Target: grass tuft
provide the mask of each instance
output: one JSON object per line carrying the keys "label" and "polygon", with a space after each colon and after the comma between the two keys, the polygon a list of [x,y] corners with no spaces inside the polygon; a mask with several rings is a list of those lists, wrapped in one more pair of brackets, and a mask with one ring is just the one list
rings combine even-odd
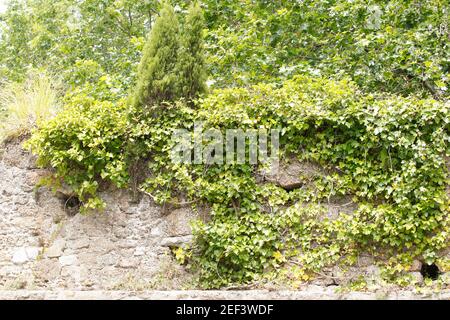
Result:
{"label": "grass tuft", "polygon": [[0,140],[2,141],[13,136],[19,136],[30,131],[33,127],[38,126],[41,122],[54,116],[56,112],[56,92],[49,76],[41,72],[32,72],[23,83],[17,83],[7,82],[0,86]]}

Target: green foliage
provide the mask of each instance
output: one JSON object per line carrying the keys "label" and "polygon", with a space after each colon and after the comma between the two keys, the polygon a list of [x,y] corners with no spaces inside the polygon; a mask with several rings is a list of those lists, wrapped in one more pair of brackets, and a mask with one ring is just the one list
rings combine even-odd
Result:
{"label": "green foliage", "polygon": [[8,137],[18,135],[27,132],[38,124],[52,117],[56,113],[57,107],[56,102],[57,91],[51,78],[43,72],[34,71],[30,72],[26,80],[21,83],[10,82],[0,86],[0,116],[1,120],[0,127],[0,141]]}
{"label": "green foliage", "polygon": [[197,98],[199,94],[204,92],[206,77],[203,47],[203,39],[204,23],[202,10],[198,4],[192,4],[189,8],[182,31],[178,24],[178,19],[170,5],[165,4],[151,31],[144,48],[143,55],[138,69],[137,84],[131,98],[131,103],[135,108],[158,104],[164,101],[173,101],[180,98],[184,98],[189,101]]}
{"label": "green foliage", "polygon": [[[384,275],[391,280],[406,270],[412,258],[419,257],[427,262],[442,261],[437,252],[448,244],[449,200],[445,191],[449,179],[444,157],[449,156],[449,4],[446,0],[344,1],[307,0],[299,1],[204,0],[202,4],[208,32],[203,44],[203,19],[199,5],[191,5],[181,27],[171,6],[164,4],[159,18],[153,17],[159,6],[154,1],[72,0],[11,0],[8,11],[1,16],[0,51],[0,78],[22,81],[30,67],[45,67],[62,77],[66,96],[63,110],[55,118],[40,124],[27,144],[38,156],[39,164],[54,168],[56,176],[71,186],[83,203],[83,210],[103,208],[104,204],[97,194],[106,181],[125,188],[129,183],[131,171],[137,161],[148,161],[150,176],[139,187],[159,203],[178,204],[180,194],[195,205],[204,202],[211,208],[211,220],[194,225],[196,241],[190,250],[178,250],[176,254],[181,261],[199,269],[203,285],[209,288],[249,282],[288,267],[299,280],[308,280],[328,265],[351,263],[360,252],[369,251],[385,262]],[[271,183],[260,184],[254,175],[261,167],[244,164],[210,165],[172,164],[169,155],[174,143],[170,138],[175,129],[192,129],[194,121],[203,121],[205,128],[281,129],[282,155],[320,164],[330,171],[325,175],[312,178],[305,187],[289,192]],[[328,217],[327,202],[345,195],[360,205],[354,213]],[[206,64],[216,90],[195,104],[177,99],[194,100],[205,90],[203,45],[207,53]],[[171,1],[183,11],[187,6],[186,1]],[[132,108],[125,101],[127,92],[132,92]],[[165,112],[151,117],[164,102]],[[151,25],[149,39],[144,40]],[[144,106],[149,113],[140,112]]]}
{"label": "green foliage", "polygon": [[118,79],[120,85],[117,89],[125,93],[134,81],[136,67],[139,61],[142,44],[155,14],[156,6],[156,1],[150,0],[141,1],[129,0],[88,0],[84,1],[70,0],[49,1],[45,0],[11,0],[5,13],[0,15],[0,53],[0,76],[16,81],[23,80],[29,67],[36,68],[44,67],[55,74],[59,74],[65,80],[67,88],[79,84],[71,81],[77,63],[81,61],[95,61],[107,73]]}
{"label": "green foliage", "polygon": [[25,6],[23,2],[14,0],[9,2],[8,7],[8,12],[4,15],[0,16],[0,19],[3,23],[0,34],[1,39],[0,46],[0,61],[2,62],[0,68],[0,76],[2,77],[7,76],[8,80],[15,81],[22,80],[26,72],[26,65],[24,58],[30,56],[30,49],[28,45],[31,37],[31,23],[29,18],[25,13]]}
{"label": "green foliage", "polygon": [[[254,87],[217,90],[194,106],[181,102],[165,105],[166,111],[158,117],[145,117],[132,111],[120,100],[116,103],[95,100],[80,93],[71,96],[64,111],[37,130],[28,144],[39,157],[39,163],[56,168],[56,175],[72,186],[84,204],[84,209],[101,208],[103,204],[96,194],[105,179],[122,188],[129,183],[130,146],[134,147],[132,154],[149,158],[150,177],[139,187],[160,203],[178,204],[180,193],[193,203],[206,202],[211,208],[212,220],[206,223],[198,222],[194,228],[196,241],[189,254],[189,264],[200,271],[204,287],[219,287],[256,280],[293,262],[296,267],[296,278],[307,281],[325,267],[338,263],[351,263],[361,251],[368,251],[383,258],[390,257],[387,265],[389,277],[406,270],[405,263],[418,256],[431,263],[438,257],[438,253],[448,242],[449,202],[445,190],[447,174],[444,157],[449,155],[450,106],[431,99],[422,100],[385,95],[363,95],[354,83],[344,80],[338,82],[317,78],[298,76],[278,87],[270,84],[261,84]],[[300,159],[319,163],[331,170],[328,175],[316,177],[307,187],[289,192],[271,183],[259,184],[255,177],[256,167],[246,164],[208,165],[171,163],[170,154],[175,142],[171,138],[173,132],[181,128],[192,129],[194,121],[203,121],[205,128],[282,128],[282,154],[292,154]],[[341,212],[338,217],[327,216],[327,207],[319,204],[344,195],[351,196],[360,206],[352,215]],[[158,105],[149,107],[150,112],[157,109]]]}
{"label": "green foliage", "polygon": [[416,0],[374,1],[370,0],[338,1],[309,0],[305,1],[267,1],[235,0],[225,1],[205,0],[207,25],[210,30],[207,42],[209,56],[208,63],[217,86],[243,85],[287,79],[296,74],[318,75],[335,78],[350,77],[364,90],[389,92],[404,95],[413,94],[421,96],[449,97],[449,65],[450,7],[447,0],[420,1]]}
{"label": "green foliage", "polygon": [[[311,187],[288,193],[284,190],[272,184],[261,185],[256,182],[254,173],[256,169],[249,165],[208,166],[207,171],[203,165],[167,165],[171,139],[162,137],[165,142],[158,145],[169,146],[151,160],[152,175],[143,186],[161,202],[172,201],[182,191],[191,199],[203,200],[212,206],[212,221],[196,225],[197,255],[193,256],[192,265],[199,267],[205,287],[216,287],[258,279],[262,274],[279,267],[286,258],[301,266],[298,276],[302,279],[309,279],[326,266],[344,261],[351,262],[353,257],[364,250],[384,258],[381,253],[394,257],[390,263],[396,265],[395,258],[407,250],[409,259],[418,256],[429,263],[436,259],[438,251],[448,243],[449,201],[445,192],[447,173],[444,156],[449,154],[449,105],[430,100],[389,96],[363,95],[353,83],[343,80],[339,82],[307,77],[296,77],[279,88],[267,84],[255,86],[249,89],[226,89],[217,91],[202,101],[195,119],[203,121],[205,126],[223,129],[239,126],[245,129],[281,127],[283,154],[295,153],[300,159],[317,162],[337,172],[316,180]],[[305,208],[308,203],[320,203],[344,195],[350,195],[361,205],[352,215],[341,213],[338,218],[327,217],[326,208],[319,205]],[[390,270],[407,270],[396,267]]]}
{"label": "green foliage", "polygon": [[164,101],[170,101],[180,97],[177,72],[177,67],[178,53],[180,49],[179,28],[179,23],[172,7],[166,3],[161,10],[160,15],[156,20],[145,45],[142,58],[138,68],[136,88],[133,93],[131,103],[135,107],[151,105]]}
{"label": "green foliage", "polygon": [[96,196],[102,181],[109,181],[120,187],[125,187],[128,182],[128,165],[126,161],[126,156],[123,152],[128,136],[128,121],[126,105],[122,102],[115,104],[105,101],[99,101],[81,94],[75,96],[71,96],[63,111],[54,118],[41,125],[38,130],[34,130],[32,138],[24,145],[39,155],[38,164],[42,166],[48,166],[55,169],[55,176],[68,184],[75,192],[83,204],[83,210],[96,209],[101,209],[105,204]]}
{"label": "green foliage", "polygon": [[206,69],[205,65],[203,35],[205,26],[204,23],[204,19],[202,10],[198,2],[194,2],[189,8],[184,26],[182,37],[182,45],[178,60],[179,69],[178,71],[180,74],[179,78],[182,96],[188,100],[192,100],[198,97],[198,95],[206,91]]}
{"label": "green foliage", "polygon": [[[365,91],[377,91],[424,97],[433,96],[445,101],[449,94],[449,5],[447,0],[418,1],[414,0],[375,1],[371,0],[341,1],[307,0],[301,1],[202,0],[206,24],[209,30],[205,42],[208,72],[217,87],[245,86],[261,82],[279,82],[298,74],[318,75],[338,79],[349,77]],[[77,60],[95,60],[106,72],[120,82],[119,90],[126,93],[135,82],[135,70],[140,60],[144,39],[158,11],[157,2],[152,0],[92,0],[79,2],[74,0],[11,0],[8,11],[0,18],[3,22],[0,40],[0,74],[14,81],[23,79],[30,64],[34,67],[45,67],[67,79],[71,79]],[[190,2],[176,0],[171,2],[185,9]]]}

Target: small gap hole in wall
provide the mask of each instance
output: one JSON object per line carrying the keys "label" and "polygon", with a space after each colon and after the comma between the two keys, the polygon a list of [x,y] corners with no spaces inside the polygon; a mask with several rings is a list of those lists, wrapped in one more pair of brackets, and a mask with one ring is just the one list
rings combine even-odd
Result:
{"label": "small gap hole in wall", "polygon": [[78,197],[71,195],[67,195],[62,198],[62,200],[64,208],[65,211],[68,216],[74,216],[78,213],[81,206],[81,203]]}
{"label": "small gap hole in wall", "polygon": [[439,268],[434,264],[429,265],[424,263],[421,268],[421,273],[424,278],[428,278],[433,280],[437,280],[439,276],[440,272]]}

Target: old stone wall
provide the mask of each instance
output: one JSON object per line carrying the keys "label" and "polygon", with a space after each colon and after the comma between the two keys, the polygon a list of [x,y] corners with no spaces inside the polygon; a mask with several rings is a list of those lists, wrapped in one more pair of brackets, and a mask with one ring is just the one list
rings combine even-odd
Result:
{"label": "old stone wall", "polygon": [[[207,219],[207,210],[194,213],[190,208],[171,208],[163,210],[145,195],[135,202],[129,191],[112,189],[102,192],[101,196],[107,204],[105,212],[86,215],[78,214],[76,201],[66,192],[55,193],[44,187],[36,188],[37,183],[50,172],[35,167],[35,159],[20,147],[20,143],[14,142],[6,145],[0,156],[0,298],[61,298],[74,299],[91,297],[120,299],[125,298],[155,298],[160,292],[151,290],[178,290],[195,288],[194,277],[175,261],[170,248],[189,242],[192,238],[190,224],[191,219]],[[379,292],[338,294],[339,286],[344,285],[348,276],[341,276],[340,270],[332,269],[297,291],[278,291],[270,294],[265,291],[244,291],[247,293],[191,292],[161,294],[161,298],[205,298],[260,299],[264,298],[311,299],[406,298],[410,297],[431,298],[448,298],[450,286],[450,273],[442,274],[448,283],[436,294],[415,296],[414,292],[391,287],[384,287],[380,284],[379,271],[372,258],[363,256],[355,267],[350,268],[350,279],[363,277]],[[305,183],[297,179],[301,172],[304,176],[313,167],[303,168],[294,163],[290,165],[276,177],[272,177],[276,183],[287,189]],[[422,263],[415,260],[410,272],[420,283],[424,281],[421,272]],[[330,216],[344,210],[354,210],[354,205],[336,203],[338,210],[330,203]]]}
{"label": "old stone wall", "polygon": [[111,300],[196,300],[400,300],[433,299],[450,300],[450,290],[435,292],[431,290],[424,292],[414,292],[407,290],[383,290],[376,292],[340,292],[331,287],[326,287],[314,285],[310,285],[302,288],[302,290],[239,290],[214,290],[202,291],[198,290],[144,291],[137,291],[133,292],[120,290],[108,291],[99,291],[95,290],[85,291],[59,290],[50,291],[46,290],[28,290],[0,291],[0,299],[16,300],[17,299],[31,299],[35,300],[48,299],[71,300]]}
{"label": "old stone wall", "polygon": [[35,167],[33,158],[16,143],[7,145],[1,157],[0,166],[0,288],[5,290],[10,289],[35,289],[56,288],[78,290],[91,290],[171,288],[180,288],[189,283],[189,277],[183,269],[174,262],[168,246],[189,241],[191,236],[189,221],[197,216],[188,209],[180,209],[164,212],[145,195],[138,203],[133,203],[132,198],[127,191],[111,190],[102,194],[108,206],[103,213],[84,215],[69,215],[78,211],[70,208],[71,200],[57,195],[45,188],[36,189],[35,184],[48,172]]}

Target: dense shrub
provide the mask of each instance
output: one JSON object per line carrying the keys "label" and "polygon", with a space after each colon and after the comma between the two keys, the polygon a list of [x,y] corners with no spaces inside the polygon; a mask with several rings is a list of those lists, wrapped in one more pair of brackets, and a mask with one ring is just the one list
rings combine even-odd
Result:
{"label": "dense shrub", "polygon": [[158,103],[164,101],[170,101],[180,97],[179,81],[176,70],[177,66],[177,60],[180,48],[179,22],[171,5],[165,4],[154,24],[143,50],[143,55],[137,73],[137,83],[131,98],[131,102],[134,107],[141,107]]}
{"label": "dense shrub", "polygon": [[81,61],[95,61],[107,73],[118,79],[121,85],[115,89],[125,92],[133,84],[135,77],[135,69],[141,56],[142,44],[157,10],[159,0],[138,1],[92,0],[88,1],[68,0],[49,1],[33,0],[12,0],[7,2],[7,11],[0,14],[0,77],[4,76],[12,80],[23,80],[29,67],[38,68],[44,67],[61,76],[69,86]]}
{"label": "dense shrub", "polygon": [[206,71],[204,47],[204,30],[205,26],[203,12],[198,3],[194,2],[189,8],[184,25],[181,43],[182,45],[178,60],[178,65],[179,83],[182,97],[188,100],[192,100],[198,97],[198,95],[206,91]]}
{"label": "dense shrub", "polygon": [[[79,3],[80,24],[68,25],[66,5],[76,3],[71,0],[58,1],[62,6],[41,6],[41,1],[29,0],[25,6],[14,0],[5,16],[0,45],[0,73],[21,80],[30,60],[37,65],[47,64],[64,76],[68,92],[63,110],[54,118],[41,124],[27,144],[38,156],[39,165],[54,168],[56,177],[70,185],[83,203],[82,210],[104,208],[97,192],[105,181],[125,188],[130,182],[130,172],[138,161],[148,162],[150,176],[138,187],[158,203],[178,206],[182,200],[194,205],[205,203],[211,208],[211,220],[194,224],[195,241],[183,260],[199,271],[203,285],[208,288],[248,282],[271,276],[289,268],[296,280],[308,280],[325,267],[337,263],[352,264],[360,253],[367,251],[379,257],[389,276],[402,275],[413,258],[419,257],[429,264],[437,259],[439,250],[448,244],[449,200],[445,190],[448,177],[444,156],[450,156],[448,85],[448,5],[446,1],[388,1],[367,7],[368,1],[205,1],[206,22],[210,29],[206,42],[209,66],[219,90],[195,102],[205,88],[202,15],[198,5],[192,5],[182,25],[171,6],[164,4],[159,17],[153,20],[153,3],[93,1]],[[205,128],[281,129],[281,156],[317,163],[328,169],[328,173],[314,178],[302,188],[288,192],[272,183],[260,183],[256,176],[259,166],[244,164],[208,165],[171,163],[170,153],[174,145],[171,136],[176,129],[192,129],[194,121],[202,121]],[[359,206],[355,212],[330,218],[321,204],[340,196],[351,197]],[[139,50],[144,42],[144,21],[153,26],[144,47],[129,105],[123,100],[135,77],[132,71],[139,60]],[[107,14],[96,22],[100,2]],[[118,31],[110,33],[106,25]],[[183,256],[183,248],[176,255]]]}
{"label": "dense shrub", "polygon": [[[421,100],[388,96],[363,95],[355,85],[347,81],[336,82],[306,77],[296,77],[279,88],[272,85],[260,85],[247,89],[227,89],[216,91],[202,102],[198,117],[206,127],[225,128],[281,128],[283,154],[294,154],[301,159],[319,163],[335,172],[314,182],[314,187],[289,193],[274,185],[260,185],[256,183],[253,166],[247,165],[208,166],[208,170],[198,165],[167,167],[167,157],[153,164],[155,176],[146,182],[149,192],[165,191],[165,201],[171,198],[167,190],[187,192],[192,198],[200,198],[212,205],[212,222],[198,224],[196,229],[197,245],[194,249],[198,254],[194,264],[198,265],[207,286],[218,287],[234,282],[254,280],[266,271],[291,257],[301,268],[298,272],[300,279],[308,279],[327,265],[339,262],[345,256],[349,263],[362,251],[367,250],[376,255],[385,254],[401,265],[396,270],[405,270],[411,259],[417,256],[430,263],[437,258],[437,252],[448,243],[449,202],[445,192],[447,173],[444,156],[449,154],[449,105],[432,100]],[[345,214],[334,220],[327,217],[320,206],[304,211],[301,204],[307,202],[325,202],[331,198],[343,195],[352,196],[360,205],[358,210],[351,215]],[[286,210],[282,208],[298,203]]]}
{"label": "dense shrub", "polygon": [[[412,258],[420,257],[431,263],[436,260],[438,251],[448,243],[449,201],[445,192],[447,173],[444,157],[449,155],[450,106],[430,99],[422,100],[392,96],[363,95],[353,82],[344,80],[337,82],[323,79],[298,76],[284,83],[282,87],[266,84],[243,88],[217,90],[194,107],[181,102],[166,104],[166,111],[158,117],[145,118],[130,116],[130,110],[120,101],[115,104],[80,95],[72,96],[66,109],[35,132],[28,144],[39,155],[39,164],[54,167],[57,175],[73,187],[84,204],[85,209],[103,207],[96,194],[100,183],[106,179],[123,188],[129,181],[129,158],[127,152],[129,145],[139,145],[139,154],[149,160],[150,177],[139,187],[159,203],[180,203],[179,195],[183,194],[189,204],[208,203],[213,217],[210,222],[198,222],[194,227],[196,240],[188,255],[190,266],[199,269],[204,287],[217,287],[259,279],[294,262],[298,280],[310,279],[325,266],[337,263],[352,263],[363,250],[384,258],[393,275],[406,269]],[[282,157],[294,156],[304,160],[316,162],[331,170],[326,176],[315,178],[307,187],[289,192],[271,183],[259,184],[255,177],[256,166],[246,164],[208,165],[171,163],[170,153],[173,147],[172,134],[178,128],[192,129],[194,121],[203,121],[205,128],[212,127],[222,130],[229,128],[281,128]],[[352,215],[342,213],[338,218],[328,218],[319,204],[343,195],[351,196],[360,206]]]}
{"label": "dense shrub", "polygon": [[41,125],[38,130],[34,130],[32,137],[25,145],[38,155],[38,164],[42,166],[48,166],[55,169],[55,177],[67,183],[75,192],[83,204],[83,209],[103,209],[104,203],[98,198],[97,194],[101,181],[109,181],[120,187],[125,187],[128,182],[128,174],[126,158],[124,151],[127,142],[129,125],[126,106],[123,101],[116,104],[109,102],[96,100],[81,94],[76,96],[71,96],[70,101],[65,107],[63,111],[54,118]]}
{"label": "dense shrub", "polygon": [[434,96],[443,100],[450,95],[449,59],[450,11],[449,1],[443,0],[420,1],[414,0],[374,1],[363,0],[339,1],[308,0],[304,1],[269,1],[233,0],[227,1],[205,0],[207,25],[210,30],[207,41],[210,72],[220,87],[249,85],[260,82],[272,82],[276,79],[287,79],[296,74],[306,74],[334,78],[351,77],[363,90],[387,92],[401,95]]}
{"label": "dense shrub", "polygon": [[199,5],[195,3],[190,6],[183,26],[180,31],[178,18],[170,4],[165,4],[150,33],[143,51],[143,56],[139,65],[137,76],[137,84],[131,96],[131,103],[135,108],[140,107],[145,109],[148,105],[155,105],[164,101],[172,101],[182,98],[189,100],[197,98],[199,94],[204,92],[206,88],[206,75],[204,58],[203,37],[204,25],[203,14]]}
{"label": "dense shrub", "polygon": [[[334,78],[351,77],[363,90],[388,92],[402,95],[435,96],[443,100],[449,96],[449,56],[450,8],[447,0],[432,0],[428,1],[410,0],[377,1],[367,0],[341,1],[308,0],[302,1],[202,0],[208,32],[206,39],[207,67],[216,87],[243,86],[263,82],[281,81],[299,73]],[[95,61],[121,84],[117,89],[126,92],[135,84],[136,68],[142,55],[142,45],[160,7],[157,0],[139,1],[90,0],[81,2],[76,0],[59,0],[45,3],[40,0],[10,0],[8,10],[1,16],[0,49],[0,76],[15,80],[23,79],[30,64],[34,67],[46,67],[70,80],[80,60]],[[187,0],[173,0],[172,4],[183,10],[190,4]]]}

